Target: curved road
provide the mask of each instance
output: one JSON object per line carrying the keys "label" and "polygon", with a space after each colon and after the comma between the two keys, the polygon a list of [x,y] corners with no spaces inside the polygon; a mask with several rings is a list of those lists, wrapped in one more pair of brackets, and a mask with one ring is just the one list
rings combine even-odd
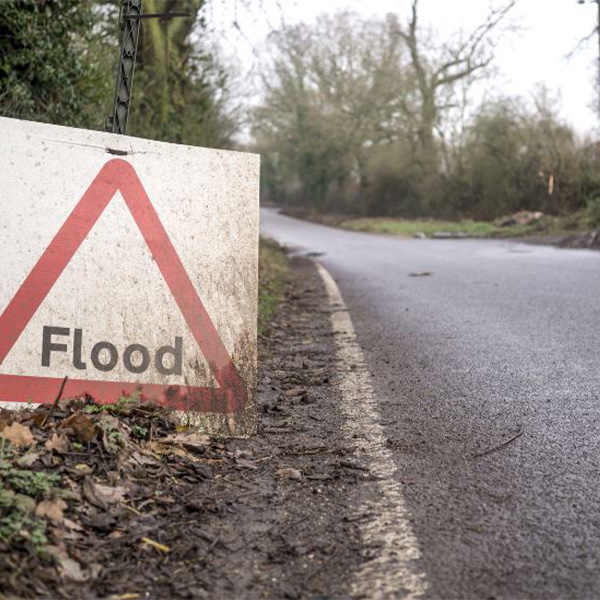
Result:
{"label": "curved road", "polygon": [[[600,598],[600,252],[566,250],[501,241],[408,240],[339,230],[296,220],[264,208],[261,212],[261,232],[301,252],[323,253],[319,258],[339,284],[370,369],[388,440],[400,475],[429,586],[428,597],[439,598]],[[429,276],[409,276],[430,271]]]}

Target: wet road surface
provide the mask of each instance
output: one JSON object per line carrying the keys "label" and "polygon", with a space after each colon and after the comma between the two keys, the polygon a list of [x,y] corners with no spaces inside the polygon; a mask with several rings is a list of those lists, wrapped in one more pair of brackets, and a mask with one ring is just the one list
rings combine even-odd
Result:
{"label": "wet road surface", "polygon": [[600,252],[566,250],[501,241],[449,240],[410,240],[338,230],[285,217],[268,208],[261,211],[261,232],[302,253],[314,253],[336,280],[348,307],[373,380],[382,421],[422,558],[418,566],[428,580],[428,598],[599,598],[600,591]]}

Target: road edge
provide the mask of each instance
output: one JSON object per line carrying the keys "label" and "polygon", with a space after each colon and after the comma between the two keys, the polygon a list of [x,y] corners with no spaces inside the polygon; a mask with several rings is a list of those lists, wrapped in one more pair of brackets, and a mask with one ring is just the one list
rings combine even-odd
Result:
{"label": "road edge", "polygon": [[363,564],[354,575],[351,588],[354,597],[387,598],[401,595],[405,598],[420,598],[428,591],[428,585],[425,573],[419,570],[417,562],[421,556],[419,545],[413,530],[393,456],[387,447],[372,381],[372,376],[367,367],[352,321],[338,285],[324,266],[315,260],[318,272],[323,282],[331,310],[330,319],[341,372],[339,387],[341,398],[340,406],[346,421],[344,430],[353,445],[357,445],[356,452],[367,462],[370,473],[376,477],[377,494],[369,494],[356,508],[357,517],[361,517],[361,534],[366,544],[377,548],[376,556]]}

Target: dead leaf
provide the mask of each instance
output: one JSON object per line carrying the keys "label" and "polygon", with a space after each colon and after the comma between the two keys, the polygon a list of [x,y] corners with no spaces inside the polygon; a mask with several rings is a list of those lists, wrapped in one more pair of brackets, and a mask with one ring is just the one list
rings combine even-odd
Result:
{"label": "dead leaf", "polygon": [[17,422],[15,422],[4,428],[0,433],[0,437],[2,437],[9,441],[14,447],[30,446],[34,440],[33,435],[29,427],[24,426]]}
{"label": "dead leaf", "polygon": [[65,517],[64,521],[64,525],[68,528],[75,531],[84,531],[84,528],[76,522],[71,520]]}
{"label": "dead leaf", "polygon": [[197,456],[176,444],[164,444],[156,441],[150,443],[148,446],[152,452],[158,455],[178,456],[186,459],[192,462],[199,460]]}
{"label": "dead leaf", "polygon": [[176,501],[174,497],[169,495],[158,495],[154,497],[154,502],[158,504],[174,504]]}
{"label": "dead leaf", "polygon": [[128,458],[127,463],[135,463],[141,466],[155,466],[159,464],[159,461],[153,456],[149,453],[143,452],[139,452],[135,449]]}
{"label": "dead leaf", "polygon": [[277,470],[277,474],[284,479],[301,480],[303,479],[302,472],[297,469],[289,467],[282,467]]}
{"label": "dead leaf", "polygon": [[64,578],[77,583],[84,583],[89,579],[89,575],[84,571],[79,563],[73,559],[66,557],[68,558],[59,558],[60,562],[61,574]]}
{"label": "dead leaf", "polygon": [[293,398],[302,397],[306,396],[308,392],[306,388],[302,387],[295,387],[288,390],[283,391],[282,394],[285,398]]}
{"label": "dead leaf", "polygon": [[79,463],[75,465],[75,469],[83,474],[87,475],[91,475],[93,472],[93,468],[90,466],[84,463]]}
{"label": "dead leaf", "polygon": [[68,492],[71,498],[81,503],[83,499],[80,485],[73,480],[69,477],[63,475],[63,483],[62,487]]}
{"label": "dead leaf", "polygon": [[85,477],[82,488],[83,490],[83,494],[90,503],[100,508],[105,509],[111,504],[121,502],[127,493],[127,489],[123,486],[112,487],[100,484],[96,484],[90,477]]}
{"label": "dead leaf", "polygon": [[209,436],[195,433],[178,433],[177,435],[160,438],[157,442],[165,444],[175,444],[185,446],[196,449],[204,449],[210,445],[210,440]]}
{"label": "dead leaf", "polygon": [[108,537],[111,539],[118,539],[122,538],[125,534],[126,533],[120,530],[115,530],[111,532]]}
{"label": "dead leaf", "polygon": [[254,456],[254,452],[252,450],[248,449],[243,449],[235,447],[233,452],[228,452],[226,453],[230,456],[234,456],[236,458],[245,458],[250,459]]}
{"label": "dead leaf", "polygon": [[66,430],[68,436],[76,439],[80,443],[88,443],[93,439],[95,432],[94,422],[87,416],[81,413],[76,413],[61,423],[60,428]]}
{"label": "dead leaf", "polygon": [[50,414],[50,411],[46,412],[42,412],[34,413],[31,420],[33,425],[41,429],[44,429],[47,421]]}
{"label": "dead leaf", "polygon": [[65,454],[69,452],[70,448],[70,443],[66,435],[61,434],[53,433],[51,438],[46,441],[45,446],[46,450],[51,451],[55,451],[59,454]]}
{"label": "dead leaf", "polygon": [[257,470],[259,467],[256,463],[242,458],[236,458],[235,461],[237,466],[248,469],[253,470]]}
{"label": "dead leaf", "polygon": [[64,510],[68,507],[65,501],[61,499],[57,499],[55,500],[44,500],[38,504],[35,510],[35,515],[40,518],[44,518],[48,519],[57,525],[63,523],[64,519]]}
{"label": "dead leaf", "polygon": [[31,467],[40,457],[39,453],[32,452],[28,452],[22,456],[17,459],[17,465],[24,468]]}

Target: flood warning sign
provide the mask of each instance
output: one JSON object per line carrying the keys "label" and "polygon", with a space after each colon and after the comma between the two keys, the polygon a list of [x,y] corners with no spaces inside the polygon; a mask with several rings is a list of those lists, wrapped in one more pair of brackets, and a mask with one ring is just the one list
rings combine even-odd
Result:
{"label": "flood warning sign", "polygon": [[108,134],[0,118],[0,208],[2,212],[0,254],[3,282],[0,291],[0,401],[14,403],[52,403],[64,377],[68,376],[64,396],[88,394],[101,402],[114,402],[124,394],[138,393],[142,397],[204,419],[209,429],[238,434],[249,434],[254,426],[254,394],[256,375],[256,335],[258,231],[258,158],[254,155],[174,145]]}

